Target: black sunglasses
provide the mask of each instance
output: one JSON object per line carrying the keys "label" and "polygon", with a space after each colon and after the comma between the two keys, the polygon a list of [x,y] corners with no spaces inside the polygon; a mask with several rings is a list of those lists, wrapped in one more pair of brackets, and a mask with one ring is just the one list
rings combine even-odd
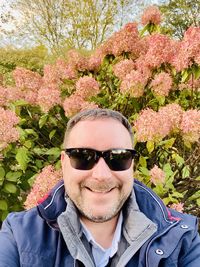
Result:
{"label": "black sunglasses", "polygon": [[136,151],[132,149],[113,149],[104,151],[100,151],[88,148],[67,148],[69,149],[64,149],[65,153],[69,156],[71,165],[73,168],[81,170],[91,170],[101,157],[102,157],[111,170],[116,171],[121,171],[129,169],[131,165],[133,157],[136,155]]}

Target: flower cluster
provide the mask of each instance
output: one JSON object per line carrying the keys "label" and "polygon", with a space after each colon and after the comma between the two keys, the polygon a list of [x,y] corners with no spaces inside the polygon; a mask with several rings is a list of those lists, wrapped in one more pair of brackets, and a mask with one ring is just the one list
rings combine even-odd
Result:
{"label": "flower cluster", "polygon": [[165,136],[169,134],[169,132],[170,128],[168,123],[163,123],[162,117],[156,112],[151,109],[147,108],[149,109],[142,110],[139,115],[138,119],[134,122],[134,127],[136,131],[136,137],[138,142],[154,141],[158,141],[165,137]]}
{"label": "flower cluster", "polygon": [[145,9],[143,14],[141,20],[142,25],[145,25],[151,23],[157,25],[159,25],[161,21],[161,13],[158,7],[154,6],[150,6]]}
{"label": "flower cluster", "polygon": [[165,172],[156,165],[154,165],[154,166],[150,171],[150,181],[155,185],[159,184],[163,184],[165,181]]}
{"label": "flower cluster", "polygon": [[56,86],[54,85],[59,85],[60,81],[60,75],[58,71],[58,69],[56,65],[52,65],[48,64],[44,66],[44,71],[43,69],[44,75],[42,79],[43,79],[43,84],[47,85],[51,85],[49,84]]}
{"label": "flower cluster", "polygon": [[[143,55],[140,56],[136,61],[137,66],[138,65],[142,65],[141,64],[149,68],[152,68],[159,67],[164,63],[171,63],[176,55],[177,51],[177,41],[175,41],[171,39],[167,36],[160,34],[153,34],[147,37],[146,40],[147,43],[146,46],[148,47],[147,52]],[[137,62],[138,60],[139,62],[138,64]]]}
{"label": "flower cluster", "polygon": [[160,108],[158,112],[161,117],[163,121],[164,124],[164,122],[168,123],[169,127],[169,131],[172,132],[177,132],[180,128],[182,119],[184,112],[181,107],[181,106],[175,103],[172,103]]}
{"label": "flower cluster", "polygon": [[151,83],[151,89],[155,95],[162,96],[168,96],[170,90],[172,86],[172,78],[168,73],[162,72],[156,75]]}
{"label": "flower cluster", "polygon": [[99,86],[97,81],[93,78],[88,76],[86,76],[79,78],[79,79],[76,83],[75,88],[76,86],[76,94],[82,97],[83,101],[84,100],[99,93]]}
{"label": "flower cluster", "polygon": [[77,70],[82,71],[87,70],[87,58],[81,54],[77,51],[73,49],[72,49],[68,51],[67,56],[68,61],[71,67]]}
{"label": "flower cluster", "polygon": [[183,139],[192,143],[198,141],[200,137],[200,110],[189,110],[185,112],[184,113],[182,119],[180,128],[183,134]]}
{"label": "flower cluster", "polygon": [[126,76],[128,74],[133,70],[135,69],[135,65],[133,61],[134,60],[130,60],[126,59],[124,60],[123,60],[119,62],[113,66],[113,71],[115,75],[116,76],[120,79],[123,80]]}
{"label": "flower cluster", "polygon": [[51,165],[44,167],[41,172],[41,173],[38,174],[35,180],[31,190],[27,197],[27,198],[24,204],[25,208],[28,209],[32,208],[37,205],[41,198],[44,198],[46,195],[55,185],[62,177],[62,175],[61,170],[55,170],[55,168]]}
{"label": "flower cluster", "polygon": [[77,76],[77,71],[69,64],[65,61],[61,59],[59,59],[56,61],[56,65],[57,71],[59,74],[60,78],[64,80],[65,79],[70,79],[72,80],[76,78]]}
{"label": "flower cluster", "polygon": [[181,71],[186,68],[190,67],[195,61],[197,63],[195,64],[200,64],[200,28],[198,27],[191,27],[185,32],[184,37],[181,41],[178,42],[177,49],[177,53],[175,57],[173,58],[172,63],[174,67],[175,67],[177,71]]}
{"label": "flower cluster", "polygon": [[9,143],[17,141],[19,138],[19,133],[15,127],[14,126],[19,122],[19,118],[17,117],[15,113],[10,110],[5,110],[4,108],[0,107],[0,143],[1,147],[5,147]]}
{"label": "flower cluster", "polygon": [[75,114],[80,111],[87,109],[97,108],[99,106],[92,102],[91,103],[84,100],[83,99],[82,97],[76,94],[72,94],[70,97],[66,98],[63,104],[63,106],[65,113],[66,116],[69,117],[73,116]]}
{"label": "flower cluster", "polygon": [[42,78],[37,72],[33,72],[24,68],[18,67],[13,71],[13,76],[15,81],[16,87],[24,89],[29,89],[35,91],[37,91],[40,87],[42,82]]}
{"label": "flower cluster", "polygon": [[170,208],[175,209],[177,211],[182,213],[184,209],[184,203],[176,203],[178,204],[174,203],[170,205]]}
{"label": "flower cluster", "polygon": [[53,106],[61,104],[60,90],[56,88],[50,87],[46,86],[48,87],[43,86],[45,87],[40,88],[39,92],[38,90],[37,100],[37,104],[41,107],[42,111],[47,112],[48,112]]}
{"label": "flower cluster", "polygon": [[116,56],[120,55],[124,52],[129,52],[136,56],[136,57],[140,54],[141,48],[138,44],[139,40],[139,34],[136,23],[129,23],[124,26],[124,28],[117,32],[112,36],[103,44],[101,48],[103,52],[103,54],[112,54]]}
{"label": "flower cluster", "polygon": [[173,103],[174,104],[169,104],[165,107],[161,107],[157,113],[151,109],[146,109],[141,111],[137,119],[134,124],[134,126],[136,133],[137,141],[142,142],[153,141],[157,142],[161,140],[169,134],[173,132],[178,132],[182,135],[183,139],[192,143],[198,141],[200,137],[200,111],[194,110],[183,111],[181,107],[177,104]]}
{"label": "flower cluster", "polygon": [[120,91],[125,94],[127,93],[131,95],[130,96],[137,98],[141,97],[144,93],[144,89],[147,82],[140,72],[136,70],[132,70],[129,74],[126,75],[122,82],[120,87]]}

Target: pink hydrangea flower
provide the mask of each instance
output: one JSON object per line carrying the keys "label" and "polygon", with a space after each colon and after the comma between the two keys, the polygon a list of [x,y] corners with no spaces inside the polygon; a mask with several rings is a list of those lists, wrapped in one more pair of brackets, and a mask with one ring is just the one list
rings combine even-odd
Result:
{"label": "pink hydrangea flower", "polygon": [[154,165],[154,166],[150,171],[150,181],[155,185],[159,184],[163,184],[165,181],[165,174],[163,170],[161,169],[156,165]]}
{"label": "pink hydrangea flower", "polygon": [[163,63],[171,63],[177,51],[177,42],[169,38],[168,36],[160,34],[153,34],[149,36],[148,37],[146,41],[148,44],[148,49],[145,55],[143,55],[139,58],[137,59],[144,65],[145,65],[150,68],[161,67],[159,66]]}
{"label": "pink hydrangea flower", "polygon": [[34,90],[32,91],[37,91],[40,87],[42,83],[42,78],[37,72],[33,72],[27,69],[19,67],[18,67],[13,71],[13,75],[15,82],[16,86],[20,88]]}
{"label": "pink hydrangea flower", "polygon": [[142,25],[145,25],[151,23],[157,25],[159,25],[161,21],[161,13],[158,7],[154,6],[150,6],[145,9],[143,14],[141,20]]}
{"label": "pink hydrangea flower", "polygon": [[187,82],[183,83],[179,83],[178,85],[178,89],[181,91],[186,89],[189,90],[200,92],[200,79],[196,79],[193,77],[191,77]]}
{"label": "pink hydrangea flower", "polygon": [[50,109],[56,105],[62,104],[61,103],[60,90],[56,88],[48,87],[43,87],[39,90],[37,98],[37,103],[41,108],[44,112],[48,112]]}
{"label": "pink hydrangea flower", "polygon": [[99,91],[100,91],[98,82],[93,78],[88,76],[86,76],[79,78],[79,79],[76,83],[75,88],[76,86],[76,94],[80,96],[81,96],[81,98],[85,100],[86,99],[99,93]]}
{"label": "pink hydrangea flower", "polygon": [[161,140],[166,136],[169,134],[171,125],[168,120],[167,120],[161,116],[158,112],[152,111],[154,110],[147,108],[149,109],[142,110],[139,115],[138,119],[134,122],[134,126],[136,133],[136,137],[138,142],[154,141],[156,142]]}
{"label": "pink hydrangea flower", "polygon": [[41,198],[44,198],[45,196],[55,185],[62,177],[62,173],[61,170],[55,170],[55,168],[51,165],[44,167],[42,170],[37,176],[35,180],[31,190],[27,197],[27,198],[24,204],[25,208],[26,209],[30,209],[37,205]]}
{"label": "pink hydrangea flower", "polygon": [[70,117],[72,116],[81,110],[81,106],[84,101],[81,96],[74,94],[72,95],[71,96],[66,98],[63,103],[63,107],[65,112],[65,116]]}
{"label": "pink hydrangea flower", "polygon": [[123,60],[119,62],[113,66],[113,71],[115,75],[116,76],[120,79],[123,80],[126,76],[128,74],[133,70],[135,69],[135,65],[133,61],[131,60],[126,59],[124,60]]}
{"label": "pink hydrangea flower", "polygon": [[198,27],[191,27],[189,28],[188,28],[184,35],[184,38],[178,43],[178,47],[176,55],[173,59],[172,62],[173,66],[175,67],[177,71],[181,71],[184,69],[189,67],[195,62],[200,65],[200,28]]}
{"label": "pink hydrangea flower", "polygon": [[34,91],[29,90],[27,91],[22,91],[22,95],[23,97],[22,99],[26,101],[28,103],[32,105],[37,105],[37,100],[38,92],[34,92]]}
{"label": "pink hydrangea flower", "polygon": [[43,85],[45,85],[49,86],[50,84],[59,85],[60,83],[60,74],[56,65],[52,65],[48,64],[44,66],[44,75],[42,79],[43,79]]}
{"label": "pink hydrangea flower", "polygon": [[135,70],[132,70],[129,74],[128,73],[122,82],[120,87],[120,91],[123,93],[128,93],[131,95],[129,96],[135,97],[137,98],[142,96],[144,93],[144,88],[147,82],[147,81],[142,75],[139,71]]}
{"label": "pink hydrangea flower", "polygon": [[63,107],[65,112],[65,116],[70,117],[77,113],[77,112],[88,109],[99,108],[97,107],[99,106],[92,102],[88,102],[83,99],[82,97],[76,94],[74,94],[67,98],[66,98],[63,104]]}
{"label": "pink hydrangea flower", "polygon": [[172,86],[173,81],[171,76],[168,73],[162,72],[158,74],[154,76],[154,78],[150,85],[151,87],[151,89],[155,95],[162,96],[168,96],[170,90]]}
{"label": "pink hydrangea flower", "polygon": [[181,106],[175,103],[172,103],[160,108],[158,112],[163,119],[163,121],[167,121],[169,123],[170,127],[170,131],[176,132],[179,131],[182,119],[184,112],[181,107]]}
{"label": "pink hydrangea flower", "polygon": [[200,136],[200,110],[187,110],[189,111],[185,111],[183,115],[180,127],[181,130],[183,135],[183,139],[190,142],[196,142],[199,140]]}
{"label": "pink hydrangea flower", "polygon": [[18,140],[19,138],[19,133],[17,129],[15,127],[19,121],[19,119],[14,112],[10,110],[6,110],[1,107],[0,108],[0,144],[2,148],[6,147],[8,143],[14,142]]}
{"label": "pink hydrangea flower", "polygon": [[96,49],[88,59],[88,65],[87,69],[91,71],[97,71],[99,68],[102,62],[105,55],[103,52],[104,51],[100,48],[102,47],[100,47]]}
{"label": "pink hydrangea flower", "polygon": [[170,205],[170,208],[175,209],[177,211],[182,213],[184,209],[184,204],[182,203],[174,203]]}
{"label": "pink hydrangea flower", "polygon": [[76,70],[83,71],[88,69],[88,62],[86,57],[82,55],[77,51],[73,49],[72,49],[68,51],[67,55],[68,63]]}
{"label": "pink hydrangea flower", "polygon": [[112,54],[116,56],[120,55],[124,52],[131,52],[136,57],[140,54],[141,48],[138,44],[139,40],[140,40],[139,35],[139,34],[136,23],[129,23],[124,26],[124,28],[117,32],[112,35],[101,47],[103,54]]}
{"label": "pink hydrangea flower", "polygon": [[56,67],[61,79],[75,79],[77,76],[77,71],[69,64],[63,60],[62,59],[58,59],[56,62]]}

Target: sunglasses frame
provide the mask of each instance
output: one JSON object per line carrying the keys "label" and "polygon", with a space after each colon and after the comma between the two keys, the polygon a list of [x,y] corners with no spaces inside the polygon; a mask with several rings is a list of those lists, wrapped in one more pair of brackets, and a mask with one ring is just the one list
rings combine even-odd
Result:
{"label": "sunglasses frame", "polygon": [[[70,159],[70,162],[73,168],[81,170],[91,170],[98,161],[99,161],[100,157],[102,157],[110,169],[114,171],[121,171],[126,170],[131,167],[130,166],[125,168],[120,168],[118,169],[113,167],[113,166],[110,159],[111,157],[111,153],[114,152],[112,153],[116,152],[115,155],[120,154],[120,152],[130,152],[131,154],[131,161],[137,153],[136,152],[134,149],[126,149],[118,148],[101,151],[89,148],[67,148],[65,149],[64,150],[66,154],[67,154]],[[94,153],[94,157],[93,159],[94,161],[90,168],[77,168],[73,166],[72,152],[80,152],[85,151],[83,150]],[[131,166],[131,163],[130,164]]]}

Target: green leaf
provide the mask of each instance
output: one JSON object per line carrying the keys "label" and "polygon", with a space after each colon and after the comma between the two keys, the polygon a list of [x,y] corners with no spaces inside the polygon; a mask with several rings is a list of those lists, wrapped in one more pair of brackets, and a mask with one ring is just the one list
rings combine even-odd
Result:
{"label": "green leaf", "polygon": [[29,152],[27,149],[28,148],[22,147],[17,150],[16,159],[20,166],[23,171],[25,171],[27,167],[28,162],[30,161],[29,156],[30,153]]}
{"label": "green leaf", "polygon": [[11,171],[6,174],[6,179],[7,181],[16,182],[19,177],[21,177],[22,173],[23,172],[18,171],[14,172]]}
{"label": "green leaf", "polygon": [[58,160],[55,165],[55,169],[57,170],[61,169],[61,160]]}
{"label": "green leaf", "polygon": [[46,153],[47,149],[45,148],[43,148],[35,147],[33,150],[34,153],[38,155],[44,155]]}
{"label": "green leaf", "polygon": [[165,140],[160,142],[159,144],[160,146],[165,145],[163,146],[167,149],[172,147],[176,139],[174,138],[170,138],[172,139]]}
{"label": "green leaf", "polygon": [[0,180],[3,180],[5,175],[5,171],[3,167],[0,167]]}
{"label": "green leaf", "polygon": [[139,170],[143,175],[148,176],[149,176],[149,170],[148,169],[144,167],[140,167]]}
{"label": "green leaf", "polygon": [[50,141],[55,134],[56,132],[56,129],[55,129],[51,131],[49,135]]}
{"label": "green leaf", "polygon": [[200,67],[196,65],[194,65],[192,69],[192,71],[194,74],[195,79],[199,79],[200,77]]}
{"label": "green leaf", "polygon": [[164,96],[160,96],[156,95],[156,99],[158,100],[160,106],[164,105],[165,101],[165,97]]}
{"label": "green leaf", "polygon": [[185,166],[182,170],[182,177],[185,178],[189,177],[190,175],[190,170],[189,166]]}
{"label": "green leaf", "polygon": [[172,193],[172,196],[178,198],[176,199],[183,198],[183,194],[176,191]]}
{"label": "green leaf", "polygon": [[185,161],[184,160],[179,154],[175,153],[172,155],[173,160],[174,158],[176,162],[179,167],[183,165]]}
{"label": "green leaf", "polygon": [[8,210],[8,205],[6,201],[7,200],[0,200],[0,210]]}
{"label": "green leaf", "polygon": [[5,183],[4,188],[5,191],[9,193],[13,194],[17,192],[17,188],[14,184],[10,183]]}
{"label": "green leaf", "polygon": [[5,171],[3,167],[0,167],[0,186],[2,186],[4,181]]}
{"label": "green leaf", "polygon": [[146,157],[140,156],[139,161],[139,163],[141,166],[146,168],[147,166]]}
{"label": "green leaf", "polygon": [[184,70],[183,70],[181,74],[182,74],[182,77],[181,82],[184,83],[188,78],[189,80],[190,72],[186,69]]}
{"label": "green leaf", "polygon": [[1,217],[1,221],[4,221],[6,218],[9,212],[8,211],[8,210],[4,211],[3,210]]}
{"label": "green leaf", "polygon": [[33,143],[32,142],[31,140],[28,140],[24,142],[24,146],[29,149],[31,148]]}
{"label": "green leaf", "polygon": [[164,173],[165,171],[166,177],[167,178],[168,178],[174,174],[171,168],[171,165],[168,163],[164,165],[163,168]]}
{"label": "green leaf", "polygon": [[57,147],[53,147],[55,148],[52,148],[46,151],[45,154],[46,155],[50,155],[59,156],[61,152],[61,149]]}
{"label": "green leaf", "polygon": [[165,194],[165,190],[164,189],[163,184],[159,183],[159,185],[158,183],[154,189],[153,187],[153,191],[161,197]]}
{"label": "green leaf", "polygon": [[154,149],[154,142],[152,141],[148,141],[146,145],[148,152],[151,153]]}
{"label": "green leaf", "polygon": [[42,115],[39,121],[39,128],[42,128],[46,123],[48,119],[49,115],[48,114],[44,114],[43,117]]}
{"label": "green leaf", "polygon": [[37,138],[38,138],[38,134],[32,129],[25,129],[25,131],[28,135],[32,135],[36,137]]}
{"label": "green leaf", "polygon": [[190,150],[192,148],[191,143],[188,141],[184,140],[184,143],[185,147],[189,148]]}
{"label": "green leaf", "polygon": [[170,201],[171,203],[171,199],[168,197],[164,198],[162,200],[166,206],[167,205],[169,204]]}

